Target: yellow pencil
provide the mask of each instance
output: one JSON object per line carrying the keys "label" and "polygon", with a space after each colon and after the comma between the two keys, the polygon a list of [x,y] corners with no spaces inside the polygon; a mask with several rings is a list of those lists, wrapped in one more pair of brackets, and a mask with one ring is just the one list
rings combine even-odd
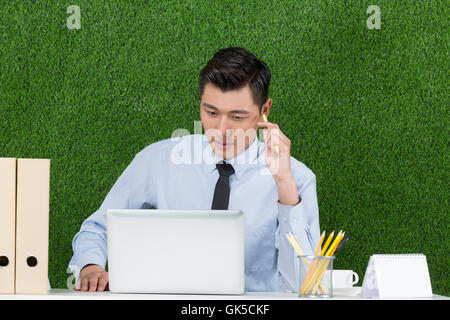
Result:
{"label": "yellow pencil", "polygon": [[329,249],[327,253],[328,256],[332,256],[334,253],[341,240],[344,238],[345,234],[345,232],[340,232],[339,236],[333,244]]}
{"label": "yellow pencil", "polygon": [[[309,280],[304,290],[307,292],[311,290],[312,287],[313,289],[314,284],[319,277],[323,269],[323,267],[325,263],[324,259],[322,260],[321,260],[318,266],[314,271]],[[325,256],[328,256],[334,246],[337,242],[341,235],[341,231],[340,231],[327,251],[326,250]],[[326,246],[328,242],[329,244],[330,237],[329,237],[326,244],[322,250],[321,255],[322,256],[323,256],[323,252],[327,249]]]}
{"label": "yellow pencil", "polygon": [[[279,154],[279,147],[276,143],[274,146],[274,147],[277,153]],[[262,116],[264,121],[267,122],[268,122],[267,116],[264,114]]]}
{"label": "yellow pencil", "polygon": [[[302,287],[301,286],[300,291],[301,293],[305,286],[307,282],[307,281],[311,275],[317,264],[318,260],[317,258],[314,258],[311,263],[311,264],[308,269],[307,274],[305,275]],[[318,244],[314,253],[314,257],[318,255],[323,241],[325,236],[325,232],[324,230],[319,240]]]}
{"label": "yellow pencil", "polygon": [[[317,287],[315,284],[320,283],[327,266],[328,266],[329,260],[322,259],[319,265],[316,269],[316,271],[312,276],[310,282],[309,282],[307,287],[307,291],[311,291],[312,294],[315,294]],[[325,256],[329,256],[329,253],[331,253],[336,243],[340,241],[341,236],[341,232],[339,232],[337,236],[333,242],[325,255]]]}
{"label": "yellow pencil", "polygon": [[[289,232],[289,233],[284,234],[298,255],[300,256],[304,255],[303,249],[302,248],[294,234],[293,234]],[[303,258],[301,258],[307,269],[311,267],[307,259]],[[319,284],[319,288],[322,293],[326,291],[322,284]]]}
{"label": "yellow pencil", "polygon": [[[316,291],[318,286],[321,282],[322,279],[324,275],[328,265],[330,261],[328,260],[327,260],[322,267],[319,274],[317,278],[316,284],[313,289],[312,291],[313,295]],[[340,242],[343,238],[345,234],[345,232],[341,233],[343,234],[339,234],[335,241],[330,249],[329,256],[332,256]]]}
{"label": "yellow pencil", "polygon": [[320,256],[323,256],[325,253],[334,235],[334,229],[331,234],[328,237],[320,253]]}
{"label": "yellow pencil", "polygon": [[301,247],[298,247],[294,240],[291,237],[291,236],[286,233],[285,235],[288,240],[291,244],[294,249],[299,256],[303,255],[303,253],[301,249]]}
{"label": "yellow pencil", "polygon": [[[307,292],[306,287],[310,287],[311,285],[310,281],[312,276],[317,270],[317,264],[319,261],[318,259],[312,263],[303,282],[303,284],[300,290],[300,294],[304,294]],[[320,256],[323,256],[331,241],[334,235],[334,229],[331,234],[328,237],[320,253]]]}
{"label": "yellow pencil", "polygon": [[294,241],[295,241],[302,252],[304,252],[302,248],[294,234],[293,234],[289,232],[289,234]]}
{"label": "yellow pencil", "polygon": [[314,254],[314,256],[317,256],[318,252],[319,253],[322,243],[324,239],[325,233],[325,232],[324,230],[320,238]]}
{"label": "yellow pencil", "polygon": [[334,247],[340,239],[339,239],[341,235],[342,230],[340,230],[337,237],[336,237],[331,245],[328,249],[326,253],[325,252],[325,256],[329,256],[330,254],[330,253]]}
{"label": "yellow pencil", "polygon": [[341,242],[345,235],[345,230],[341,235],[340,237],[335,244],[332,249],[332,250],[329,255],[332,256],[333,256],[333,255],[337,248],[340,242]]}

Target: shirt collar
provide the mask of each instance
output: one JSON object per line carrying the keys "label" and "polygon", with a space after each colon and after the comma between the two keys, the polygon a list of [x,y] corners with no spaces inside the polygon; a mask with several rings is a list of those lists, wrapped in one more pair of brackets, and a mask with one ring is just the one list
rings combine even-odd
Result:
{"label": "shirt collar", "polygon": [[[255,136],[254,140],[250,146],[246,149],[234,157],[230,159],[225,161],[233,166],[237,178],[240,179],[246,170],[248,169],[249,165],[254,163],[258,157],[260,153],[259,141],[257,136]],[[220,163],[225,159],[216,155],[213,150],[205,134],[203,140],[207,145],[204,149],[206,153],[206,162],[205,169],[207,173],[210,173],[217,169],[215,164]]]}

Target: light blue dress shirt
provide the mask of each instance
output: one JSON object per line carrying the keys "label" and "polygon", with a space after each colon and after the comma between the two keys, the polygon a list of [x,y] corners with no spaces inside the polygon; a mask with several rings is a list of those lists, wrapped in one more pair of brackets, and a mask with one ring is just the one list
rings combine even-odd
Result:
{"label": "light blue dress shirt", "polygon": [[[230,189],[229,210],[242,210],[244,214],[245,228],[245,291],[297,291],[299,287],[298,280],[299,261],[295,252],[284,235],[290,231],[296,236],[306,254],[312,254],[320,238],[319,217],[315,174],[301,162],[291,156],[291,169],[297,185],[301,202],[294,206],[284,205],[278,202],[278,195],[274,179],[266,166],[265,153],[265,144],[256,138],[248,148],[227,162],[233,165],[235,172],[230,178]],[[68,266],[78,276],[79,271],[87,264],[96,264],[105,268],[107,260],[106,219],[106,209],[142,209],[154,207],[158,209],[211,209],[213,195],[219,175],[215,164],[222,160],[213,151],[205,135],[194,134],[159,141],[148,146],[139,152],[115,183],[98,210],[85,220],[72,242],[74,254]]]}

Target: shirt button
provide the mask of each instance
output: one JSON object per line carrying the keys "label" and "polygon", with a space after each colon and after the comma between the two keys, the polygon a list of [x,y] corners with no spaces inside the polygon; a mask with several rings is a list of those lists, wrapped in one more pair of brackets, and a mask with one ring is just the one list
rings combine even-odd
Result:
{"label": "shirt button", "polygon": [[239,176],[240,178],[241,174],[240,172],[239,172],[237,172],[237,176]]}
{"label": "shirt button", "polygon": [[294,218],[292,222],[293,222],[294,225],[296,223],[296,219]]}
{"label": "shirt button", "polygon": [[283,218],[283,222],[287,222],[287,218]]}

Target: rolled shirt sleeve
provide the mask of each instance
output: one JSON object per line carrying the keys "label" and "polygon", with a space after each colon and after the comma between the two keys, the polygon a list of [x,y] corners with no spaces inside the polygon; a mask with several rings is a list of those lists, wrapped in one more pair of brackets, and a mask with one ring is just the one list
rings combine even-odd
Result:
{"label": "rolled shirt sleeve", "polygon": [[318,205],[316,191],[316,178],[312,171],[309,178],[306,183],[301,184],[300,179],[296,179],[297,184],[299,191],[300,203],[294,206],[284,205],[278,202],[278,225],[276,235],[276,246],[278,250],[278,256],[277,265],[279,274],[282,282],[287,290],[295,292],[299,290],[299,262],[295,251],[287,239],[286,234],[290,232],[295,235],[303,250],[305,255],[312,255],[319,240],[320,235],[319,216]]}

